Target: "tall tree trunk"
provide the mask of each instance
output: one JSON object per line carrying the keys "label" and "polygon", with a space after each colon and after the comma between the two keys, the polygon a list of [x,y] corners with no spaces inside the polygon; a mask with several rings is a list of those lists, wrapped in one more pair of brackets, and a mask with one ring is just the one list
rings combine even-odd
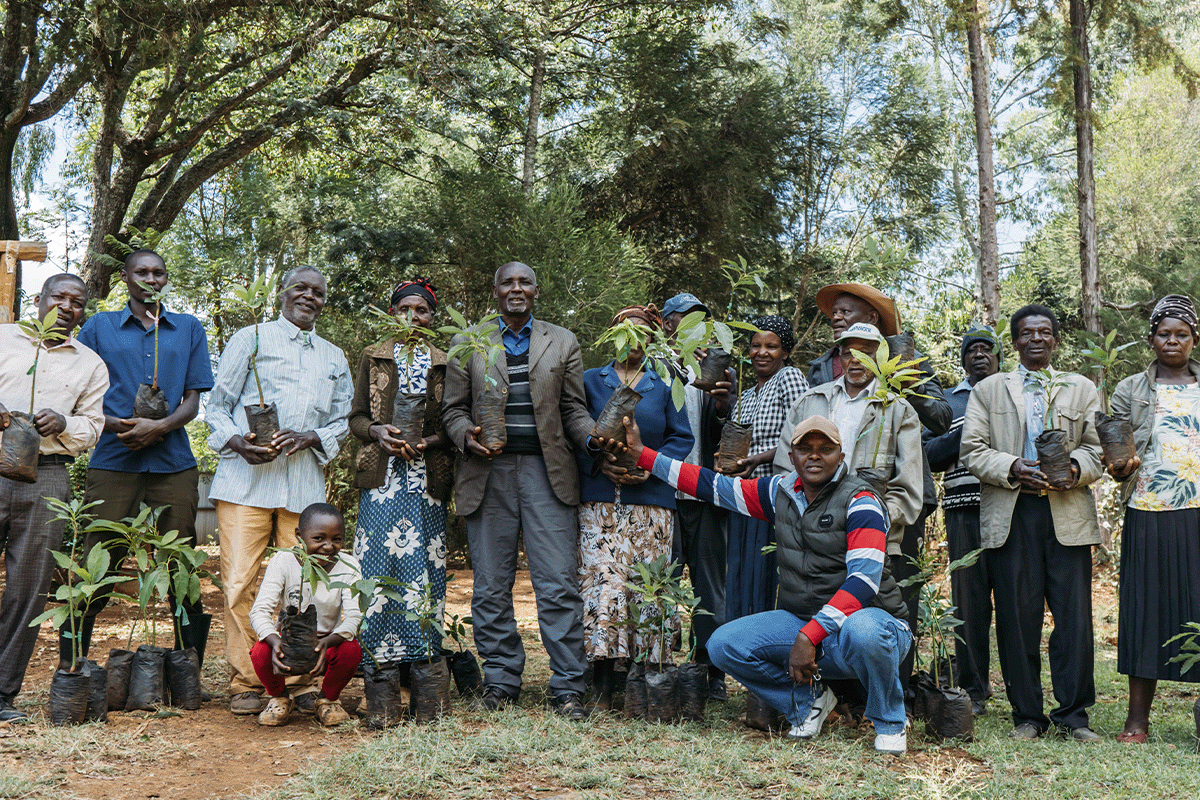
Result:
{"label": "tall tree trunk", "polygon": [[540,112],[545,71],[546,56],[544,50],[539,46],[535,54],[531,72],[528,112],[525,133],[522,184],[523,192],[528,196],[532,194],[535,177],[540,117]]}
{"label": "tall tree trunk", "polygon": [[[16,145],[21,129],[18,125],[0,130],[0,240],[20,240],[20,232],[14,196],[13,173],[13,163]],[[15,321],[20,318],[22,269],[21,262],[17,261],[15,267],[13,305],[11,309],[11,319]]]}
{"label": "tall tree trunk", "polygon": [[999,316],[1000,299],[999,266],[993,150],[990,109],[989,61],[981,30],[984,13],[980,7],[982,0],[972,0],[967,31],[976,137],[978,169],[979,247],[977,270],[978,301],[983,321],[990,325],[995,325]]}
{"label": "tall tree trunk", "polygon": [[1102,330],[1099,318],[1100,297],[1093,159],[1092,91],[1087,23],[1087,9],[1083,0],[1070,0],[1069,8],[1073,63],[1074,109],[1076,130],[1079,245],[1081,273],[1081,301],[1084,330],[1100,336]]}

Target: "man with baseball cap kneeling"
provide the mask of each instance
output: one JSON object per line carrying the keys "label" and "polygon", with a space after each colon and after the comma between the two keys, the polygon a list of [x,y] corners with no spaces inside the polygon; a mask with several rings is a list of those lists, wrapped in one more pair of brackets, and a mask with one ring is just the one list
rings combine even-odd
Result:
{"label": "man with baseball cap kneeling", "polygon": [[790,441],[791,473],[750,480],[732,478],[661,455],[642,445],[636,424],[626,417],[627,449],[638,458],[638,465],[687,494],[735,512],[775,522],[779,571],[778,609],[752,615],[724,624],[714,633],[708,644],[711,661],[785,715],[791,725],[788,737],[807,740],[819,733],[836,701],[822,679],[859,679],[867,690],[866,717],[875,725],[875,750],[900,755],[906,751],[906,717],[898,664],[911,645],[912,635],[904,620],[906,609],[884,558],[889,519],[877,495],[845,467],[838,426],[822,416],[812,416],[795,425]]}

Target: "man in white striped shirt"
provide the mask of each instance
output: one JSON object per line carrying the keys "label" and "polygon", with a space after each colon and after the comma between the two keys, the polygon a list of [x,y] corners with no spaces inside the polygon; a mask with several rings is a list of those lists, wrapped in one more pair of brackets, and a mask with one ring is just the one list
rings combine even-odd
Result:
{"label": "man in white striped shirt", "polygon": [[[314,332],[315,323],[326,301],[326,280],[313,266],[295,267],[283,277],[280,319],[241,329],[231,338],[220,358],[214,389],[209,394],[206,419],[212,431],[207,442],[221,457],[209,494],[216,504],[221,548],[221,570],[226,602],[226,656],[231,666],[230,709],[235,714],[256,714],[263,709],[262,688],[248,655],[257,638],[248,618],[261,565],[267,546],[294,547],[300,512],[311,503],[325,501],[323,465],[335,458],[348,431],[348,416],[354,387],[343,351]],[[244,407],[259,404],[258,381],[262,384],[263,401],[276,404],[280,428],[269,442],[257,442],[249,432]],[[298,708],[311,710],[316,691],[310,676],[288,678],[289,685],[303,685],[307,690],[296,697]],[[257,381],[251,365],[252,352],[257,369]]]}

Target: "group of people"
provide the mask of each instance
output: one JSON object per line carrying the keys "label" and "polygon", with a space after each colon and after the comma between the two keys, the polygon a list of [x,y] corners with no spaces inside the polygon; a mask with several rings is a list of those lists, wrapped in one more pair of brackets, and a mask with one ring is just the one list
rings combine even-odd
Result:
{"label": "group of people", "polygon": [[[184,429],[208,391],[209,446],[221,456],[210,493],[217,507],[231,711],[279,725],[297,708],[330,725],[345,720],[336,697],[356,668],[398,671],[441,650],[441,642],[400,607],[412,601],[376,597],[361,617],[351,598],[301,588],[296,557],[277,553],[260,579],[266,548],[297,545],[328,565],[419,587],[440,612],[445,599],[447,508],[464,517],[473,569],[472,634],[485,671],[478,708],[491,712],[518,701],[526,656],[512,607],[520,541],[527,557],[542,642],[550,659],[550,705],[571,720],[610,706],[619,678],[634,658],[662,659],[636,631],[630,582],[637,564],[666,556],[686,567],[703,612],[692,626],[697,661],[709,665],[710,698],[725,699],[727,673],[786,717],[793,738],[815,737],[839,701],[861,706],[881,752],[903,753],[918,587],[909,584],[927,518],[939,504],[933,472],[942,472],[950,559],[983,548],[977,562],[952,574],[954,603],[962,620],[953,673],[981,715],[991,694],[989,636],[994,611],[1000,664],[1018,738],[1037,738],[1053,727],[1078,741],[1096,741],[1087,713],[1094,700],[1090,548],[1100,537],[1090,486],[1106,471],[1093,419],[1100,397],[1089,380],[1050,369],[1060,330],[1053,310],[1033,304],[1014,312],[1009,323],[1020,365],[1002,374],[1000,338],[990,326],[974,325],[961,339],[962,382],[946,393],[919,351],[907,400],[885,397],[867,363],[901,327],[894,300],[864,283],[826,285],[815,299],[831,322],[833,345],[803,373],[789,362],[796,342],[790,319],[760,316],[744,349],[753,373],[742,386],[735,370],[702,388],[681,361],[656,370],[642,349],[586,372],[575,335],[533,315],[539,292],[535,271],[516,261],[499,267],[492,286],[499,316],[483,329],[500,358],[478,353],[459,364],[421,336],[438,314],[437,289],[421,277],[400,283],[389,296],[389,311],[416,332],[365,348],[353,375],[343,353],[314,330],[327,296],[324,276],[314,267],[296,267],[281,280],[279,318],[235,332],[213,374],[202,324],[153,302],[168,276],[159,254],[140,249],[124,263],[127,307],[82,321],[88,291],[75,275],[53,276],[36,299],[39,318],[57,308],[56,338],[41,355],[34,422],[42,438],[37,484],[0,479],[0,522],[8,576],[0,608],[0,721],[24,716],[14,704],[37,635],[27,623],[41,612],[62,530],[41,497],[67,497],[66,464],[94,445],[84,494],[105,520],[131,516],[143,502],[161,510],[158,525],[194,538],[197,470]],[[1179,670],[1162,643],[1200,616],[1200,452],[1200,365],[1190,359],[1198,320],[1190,299],[1173,295],[1161,300],[1150,319],[1155,362],[1118,386],[1111,406],[1132,418],[1139,458],[1108,466],[1125,501],[1118,666],[1130,679],[1130,707],[1121,741],[1145,742],[1157,679],[1200,680]],[[321,659],[310,674],[289,674],[280,660],[276,616],[290,599],[318,606]],[[352,558],[340,556],[345,523],[325,499],[324,467],[350,434],[360,441],[352,479],[361,494]],[[0,326],[0,426],[28,395],[35,343],[13,325]],[[623,308],[613,320],[673,336],[684,316],[708,307],[686,292],[663,304]],[[1066,487],[1049,483],[1033,444],[1051,419],[1065,432],[1072,476]],[[593,425],[611,395],[625,385],[640,393],[622,440],[593,437]],[[169,414],[157,421],[132,416],[134,394],[148,381],[156,333]],[[750,427],[750,453],[722,474],[712,468],[722,429],[732,421]],[[503,390],[505,445],[488,449],[477,404],[489,384]],[[176,644],[203,653],[211,618],[197,604],[178,616]],[[421,435],[411,442],[392,421],[399,395],[425,396]],[[1055,618],[1048,651],[1057,708],[1043,712],[1040,647],[1044,605]],[[241,410],[261,400],[276,405],[280,430],[257,442]],[[85,655],[102,599],[87,607],[77,629]],[[683,406],[673,404],[671,377],[686,383]],[[62,640],[63,666],[70,668],[71,641]]]}

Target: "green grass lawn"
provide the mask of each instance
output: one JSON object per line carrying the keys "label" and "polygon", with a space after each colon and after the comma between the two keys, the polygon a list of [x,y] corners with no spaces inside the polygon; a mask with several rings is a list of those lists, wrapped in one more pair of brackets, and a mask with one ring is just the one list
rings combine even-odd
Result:
{"label": "green grass lawn", "polygon": [[[975,742],[940,744],[926,739],[919,727],[909,735],[909,754],[902,759],[874,754],[872,735],[840,726],[802,746],[747,730],[737,720],[744,703],[740,691],[724,704],[712,704],[706,724],[655,725],[607,715],[578,724],[560,719],[545,709],[546,659],[533,635],[526,636],[531,661],[521,707],[488,716],[456,707],[456,714],[433,725],[399,727],[296,778],[266,796],[276,800],[324,800],[328,798],[631,798],[1001,798],[1011,800],[1086,798],[1200,798],[1200,757],[1193,752],[1192,685],[1163,683],[1153,711],[1150,743],[1140,747],[1115,743],[1125,716],[1125,680],[1115,672],[1115,648],[1107,642],[1115,633],[1115,608],[1096,607],[1098,702],[1092,713],[1093,726],[1106,740],[1091,746],[1053,737],[1020,744],[1006,738],[1011,725],[1001,685],[987,715],[977,721]],[[1043,676],[1049,696],[1049,673]]]}

